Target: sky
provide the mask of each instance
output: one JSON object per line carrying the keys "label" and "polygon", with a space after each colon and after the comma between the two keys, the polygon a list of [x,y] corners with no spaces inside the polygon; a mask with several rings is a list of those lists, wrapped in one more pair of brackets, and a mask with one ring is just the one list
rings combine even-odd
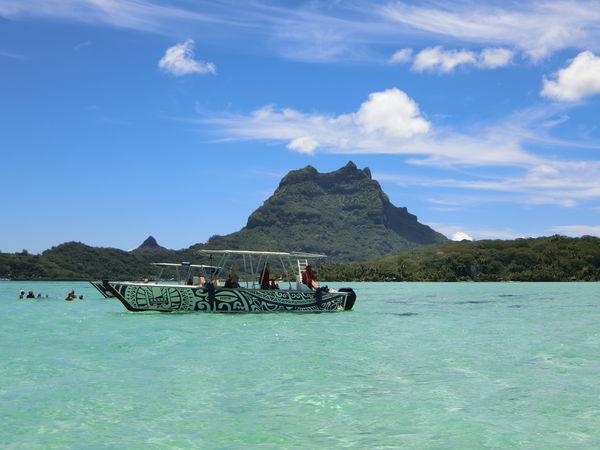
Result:
{"label": "sky", "polygon": [[503,239],[558,234],[573,236],[600,234],[600,1],[456,1],[335,1],[47,0],[0,0],[0,220],[0,252],[27,251],[36,253],[66,241],[79,241],[90,245],[132,249],[150,235],[169,248],[180,248],[243,228],[250,213],[272,194],[284,174],[310,164],[322,172],[335,170],[351,160],[360,168],[368,167],[396,206],[405,206],[423,222],[453,239]]}

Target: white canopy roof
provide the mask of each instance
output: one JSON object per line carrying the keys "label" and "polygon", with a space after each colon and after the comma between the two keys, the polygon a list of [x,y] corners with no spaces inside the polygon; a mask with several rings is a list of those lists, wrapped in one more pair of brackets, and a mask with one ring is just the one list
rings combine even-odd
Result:
{"label": "white canopy roof", "polygon": [[275,252],[263,251],[241,250],[229,250],[225,249],[213,250],[203,249],[201,250],[197,250],[198,253],[209,254],[229,254],[252,255],[257,255],[280,256],[287,256],[295,258],[326,258],[326,255],[322,254],[317,254],[302,252]]}
{"label": "white canopy roof", "polygon": [[214,269],[218,269],[220,268],[216,266],[204,265],[199,265],[182,262],[183,263],[151,263],[152,265],[160,267],[186,267],[197,268]]}

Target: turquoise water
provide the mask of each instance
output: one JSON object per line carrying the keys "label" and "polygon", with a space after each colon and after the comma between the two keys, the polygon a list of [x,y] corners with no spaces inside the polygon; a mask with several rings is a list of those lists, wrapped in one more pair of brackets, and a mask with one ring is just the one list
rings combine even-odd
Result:
{"label": "turquoise water", "polygon": [[[90,285],[82,283],[0,282],[2,315],[0,365],[0,447],[5,448],[387,448],[600,448],[600,283],[351,283],[359,296],[354,311],[338,313],[241,315],[129,313],[115,300],[103,300]],[[18,301],[19,288],[49,294],[50,299]],[[64,297],[71,288],[86,296],[84,301],[64,302]]]}

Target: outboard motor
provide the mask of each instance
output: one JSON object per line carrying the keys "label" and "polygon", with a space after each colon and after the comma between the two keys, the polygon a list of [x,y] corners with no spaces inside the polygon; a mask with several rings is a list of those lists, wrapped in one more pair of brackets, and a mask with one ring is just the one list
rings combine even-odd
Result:
{"label": "outboard motor", "polygon": [[337,291],[342,292],[347,292],[349,293],[347,297],[344,309],[347,310],[351,310],[353,307],[356,300],[356,295],[353,289],[351,288],[341,288]]}

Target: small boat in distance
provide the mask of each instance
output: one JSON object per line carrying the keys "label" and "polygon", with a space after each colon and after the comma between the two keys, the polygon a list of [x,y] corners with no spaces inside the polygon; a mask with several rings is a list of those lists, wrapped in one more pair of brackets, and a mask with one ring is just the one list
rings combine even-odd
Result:
{"label": "small boat in distance", "polygon": [[[309,265],[308,261],[312,259],[324,258],[326,255],[298,252],[274,252],[239,250],[199,250],[198,253],[209,257],[211,265],[193,265],[201,271],[200,276],[168,283],[135,281],[136,282],[122,282],[106,280],[91,282],[103,295],[117,297],[129,311],[160,311],[164,312],[185,311],[220,312],[271,312],[286,311],[309,312],[341,311],[352,309],[357,297],[351,288],[331,289],[320,287],[312,289],[302,283],[303,273]],[[259,282],[268,272],[264,270],[272,262],[282,269],[279,275],[280,287],[272,280],[269,288]],[[222,281],[232,270],[236,272],[235,265],[241,261],[242,269],[239,282],[235,281],[235,287],[224,287],[228,284]],[[213,265],[214,258],[218,258],[217,264]],[[158,263],[166,266],[173,263]]]}

